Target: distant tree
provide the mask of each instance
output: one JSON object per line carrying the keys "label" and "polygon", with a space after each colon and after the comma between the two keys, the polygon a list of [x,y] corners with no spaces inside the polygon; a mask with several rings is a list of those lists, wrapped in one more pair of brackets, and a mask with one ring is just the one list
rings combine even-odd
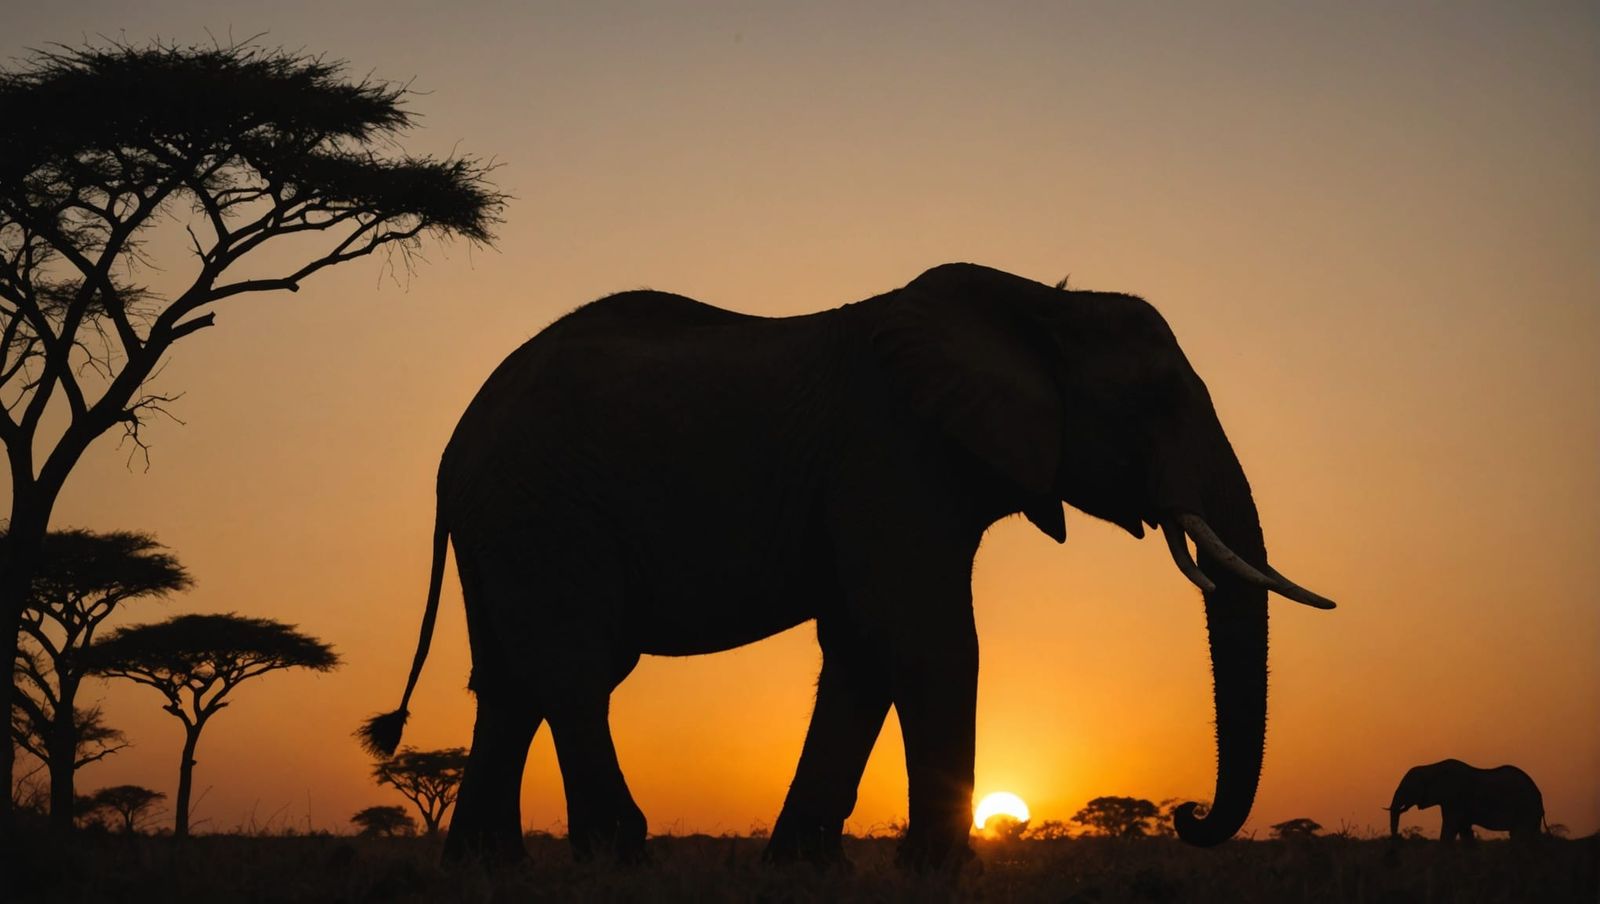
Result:
{"label": "distant tree", "polygon": [[359,811],[350,818],[351,822],[361,827],[360,835],[377,837],[408,836],[416,834],[417,822],[399,805],[386,805],[369,807]]}
{"label": "distant tree", "polygon": [[1029,822],[1007,814],[996,814],[989,817],[984,826],[984,832],[997,840],[1012,841],[1021,838],[1029,826]]}
{"label": "distant tree", "polygon": [[301,668],[328,672],[340,663],[330,646],[287,625],[273,620],[229,614],[181,615],[162,622],[122,627],[84,652],[84,662],[92,672],[108,678],[125,678],[157,689],[168,700],[164,709],[182,722],[185,732],[176,803],[174,836],[184,838],[188,833],[194,754],[202,728],[215,713],[230,704],[223,699],[243,681],[278,669]]}
{"label": "distant tree", "polygon": [[[80,829],[103,832],[108,829],[105,812],[98,807],[90,796],[80,795],[75,798],[73,812],[76,824]],[[50,815],[54,816],[55,808],[52,803]]]}
{"label": "distant tree", "polygon": [[1322,830],[1323,826],[1309,818],[1300,817],[1275,824],[1269,827],[1273,836],[1280,839],[1301,838],[1313,837]]}
{"label": "distant tree", "polygon": [[424,822],[427,834],[432,835],[437,832],[444,816],[456,798],[467,760],[467,751],[460,747],[428,751],[420,751],[413,748],[403,748],[392,757],[374,765],[373,776],[378,783],[392,786],[416,806]]}
{"label": "distant tree", "polygon": [[1105,837],[1132,838],[1145,836],[1149,831],[1151,823],[1159,814],[1157,806],[1149,800],[1126,797],[1108,796],[1092,799],[1072,817],[1072,822],[1083,826],[1089,835]]}
{"label": "distant tree", "polygon": [[133,834],[141,830],[146,822],[158,815],[157,805],[168,796],[164,793],[134,785],[121,785],[103,788],[84,798],[83,811],[89,814],[111,813],[120,818],[123,831],[128,834]]}
{"label": "distant tree", "polygon": [[1066,839],[1071,837],[1071,832],[1069,827],[1064,821],[1052,819],[1029,825],[1022,837],[1028,840],[1050,841]]}
{"label": "distant tree", "polygon": [[1147,823],[1147,834],[1152,837],[1165,838],[1176,838],[1176,833],[1174,819],[1174,810],[1183,803],[1185,799],[1169,798],[1161,800],[1157,805],[1157,815]]}
{"label": "distant tree", "polygon": [[[0,543],[0,624],[19,624],[54,505],[69,475],[95,439],[119,429],[135,454],[146,451],[143,429],[178,397],[150,387],[175,343],[214,324],[213,306],[240,296],[293,290],[325,268],[384,250],[408,268],[425,234],[488,243],[505,201],[486,181],[491,165],[470,157],[413,157],[398,152],[397,136],[415,124],[404,85],[346,78],[344,63],[296,52],[245,46],[110,45],[35,51],[12,68],[0,68],[0,435],[10,472],[10,531]],[[0,744],[0,781],[12,783],[13,748]],[[10,662],[17,634],[0,629],[0,662]],[[6,669],[0,700],[8,711],[14,676]],[[148,242],[160,224],[179,242]],[[160,273],[161,291],[138,281]]]}
{"label": "distant tree", "polygon": [[134,532],[96,533],[77,529],[51,532],[45,536],[20,624],[23,642],[17,657],[18,688],[13,698],[13,728],[19,745],[46,764],[51,779],[51,825],[60,830],[71,825],[74,770],[126,747],[121,732],[104,725],[99,707],[82,710],[74,704],[85,671],[78,660],[102,623],[125,602],[163,596],[191,587],[191,578],[175,558],[150,535]]}

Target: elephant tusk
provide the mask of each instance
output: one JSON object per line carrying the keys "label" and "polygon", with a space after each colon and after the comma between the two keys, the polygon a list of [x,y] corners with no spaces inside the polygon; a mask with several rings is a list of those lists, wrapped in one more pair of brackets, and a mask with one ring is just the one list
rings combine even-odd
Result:
{"label": "elephant tusk", "polygon": [[1269,565],[1265,567],[1267,575],[1279,581],[1282,586],[1273,588],[1284,597],[1318,609],[1329,610],[1336,608],[1335,602],[1303,587],[1283,576]]}
{"label": "elephant tusk", "polygon": [[1251,566],[1229,548],[1200,516],[1187,513],[1177,515],[1178,524],[1194,539],[1197,546],[1215,558],[1230,571],[1250,583],[1271,589],[1276,588],[1276,582]]}
{"label": "elephant tusk", "polygon": [[1190,556],[1183,530],[1170,521],[1163,521],[1161,525],[1161,529],[1175,563],[1182,574],[1202,592],[1207,593],[1215,591],[1215,584],[1204,573]]}
{"label": "elephant tusk", "polygon": [[1264,566],[1268,574],[1264,574],[1246,562],[1229,548],[1199,516],[1187,513],[1177,515],[1178,524],[1194,539],[1197,546],[1219,561],[1227,569],[1248,582],[1276,592],[1288,599],[1319,609],[1335,609],[1335,603],[1294,583],[1268,566]]}

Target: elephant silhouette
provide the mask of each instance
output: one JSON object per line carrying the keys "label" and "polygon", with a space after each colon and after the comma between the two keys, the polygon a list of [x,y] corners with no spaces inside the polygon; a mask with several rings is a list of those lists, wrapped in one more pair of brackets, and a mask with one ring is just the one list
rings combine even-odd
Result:
{"label": "elephant silhouette", "polygon": [[658,291],[622,292],[577,309],[526,342],[495,370],[464,413],[440,460],[431,577],[419,646],[399,709],[371,719],[360,732],[375,753],[394,751],[430,641],[448,543],[453,543],[466,607],[477,709],[471,753],[445,855],[520,858],[519,786],[529,744],[539,724],[549,723],[567,795],[570,840],[579,857],[603,846],[625,860],[642,857],[647,824],[622,777],[608,722],[609,696],[644,654],[679,656],[726,650],[815,619],[823,661],[813,713],[797,769],[765,851],[769,859],[835,861],[864,767],[891,704],[905,737],[910,809],[899,862],[923,868],[969,857],[978,650],[969,579],[981,535],[997,519],[1018,512],[1059,543],[1065,539],[1062,502],[1142,537],[1146,526],[1161,529],[1178,569],[1203,592],[1213,665],[1219,767],[1213,805],[1202,819],[1191,803],[1174,812],[1178,836],[1195,845],[1217,845],[1237,832],[1251,809],[1262,762],[1266,699],[1268,590],[1321,609],[1334,606],[1270,567],[1251,490],[1202,383],[1157,310],[1132,295],[1068,290],[967,263],[932,268],[902,288],[833,310],[781,319],[742,315]]}
{"label": "elephant silhouette", "polygon": [[1416,766],[1407,771],[1397,786],[1389,808],[1392,837],[1398,836],[1400,815],[1411,808],[1441,807],[1441,841],[1470,841],[1474,839],[1473,826],[1508,832],[1513,840],[1524,841],[1544,835],[1544,809],[1541,792],[1528,774],[1515,766],[1507,765],[1487,769],[1475,767],[1457,759],[1446,759],[1435,763]]}

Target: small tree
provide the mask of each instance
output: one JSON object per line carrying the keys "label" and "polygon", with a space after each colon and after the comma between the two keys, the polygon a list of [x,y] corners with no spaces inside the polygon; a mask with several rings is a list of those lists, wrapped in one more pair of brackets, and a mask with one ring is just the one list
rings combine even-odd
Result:
{"label": "small tree", "polygon": [[391,758],[377,763],[372,774],[379,784],[387,784],[395,788],[418,808],[429,836],[436,833],[446,812],[455,801],[467,760],[467,750],[458,747],[431,751],[421,751],[404,747]]}
{"label": "small tree", "polygon": [[1273,836],[1279,839],[1308,838],[1316,836],[1323,828],[1320,824],[1309,818],[1300,817],[1271,825],[1270,830]]}
{"label": "small tree", "polygon": [[164,793],[134,785],[120,785],[100,789],[85,799],[85,810],[90,813],[105,812],[113,813],[120,817],[124,831],[128,834],[133,834],[141,830],[147,821],[162,812],[155,807],[168,796]]}
{"label": "small tree", "polygon": [[124,678],[153,687],[167,699],[164,709],[182,722],[185,732],[176,802],[174,835],[187,836],[195,749],[203,726],[216,712],[230,704],[224,698],[243,681],[276,670],[302,667],[324,672],[335,668],[340,661],[330,646],[287,625],[270,619],[249,618],[231,614],[180,615],[159,623],[136,625],[119,629],[84,653],[88,669],[107,678]]}
{"label": "small tree", "polygon": [[[1154,837],[1163,838],[1176,838],[1175,819],[1175,811],[1187,801],[1194,798],[1170,798],[1162,800],[1158,805],[1158,815],[1149,822],[1147,834]],[[1203,815],[1209,807],[1209,802],[1200,801],[1196,815]]]}
{"label": "small tree", "polygon": [[1084,827],[1087,834],[1102,837],[1133,838],[1145,836],[1159,812],[1157,806],[1149,800],[1126,797],[1109,796],[1092,799],[1071,818],[1073,822]]}
{"label": "small tree", "polygon": [[1022,836],[1025,840],[1054,841],[1071,838],[1071,833],[1067,824],[1060,820],[1051,819],[1028,825]]}
{"label": "small tree", "polygon": [[123,602],[162,596],[191,587],[191,577],[170,553],[147,534],[131,532],[94,533],[86,530],[51,531],[44,539],[20,624],[25,644],[17,658],[18,691],[13,698],[14,730],[21,730],[17,743],[45,763],[50,775],[52,826],[61,830],[71,825],[74,770],[126,747],[121,733],[102,724],[100,709],[79,710],[74,703],[85,672],[78,660],[82,651],[92,643],[97,629]]}
{"label": "small tree", "polygon": [[[92,442],[119,429],[136,453],[146,448],[143,432],[178,396],[149,387],[176,343],[214,324],[214,306],[263,293],[298,290],[307,279],[329,267],[384,250],[408,266],[424,234],[488,243],[505,199],[486,182],[491,165],[467,156],[442,159],[398,154],[397,136],[414,125],[404,86],[367,79],[351,82],[339,61],[249,45],[184,47],[158,43],[145,48],[116,44],[37,51],[15,68],[0,68],[0,434],[11,481],[9,530],[0,545],[0,660],[10,662],[33,571],[59,493]],[[0,745],[0,782],[12,783],[11,745]],[[14,678],[4,669],[0,701],[8,705]],[[148,242],[159,225],[177,242]],[[161,272],[160,290],[138,281]]]}
{"label": "small tree", "polygon": [[376,837],[410,836],[416,834],[418,823],[400,806],[396,805],[371,806],[358,812],[349,819],[354,824],[361,827],[360,835]]}
{"label": "small tree", "polygon": [[994,839],[1005,841],[1014,841],[1022,837],[1026,832],[1029,826],[1029,822],[1007,814],[995,814],[986,821],[983,830],[985,834]]}

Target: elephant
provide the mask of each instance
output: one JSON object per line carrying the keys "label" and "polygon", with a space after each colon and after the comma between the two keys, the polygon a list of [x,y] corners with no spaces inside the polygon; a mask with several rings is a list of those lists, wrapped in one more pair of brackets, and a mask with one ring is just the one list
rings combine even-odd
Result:
{"label": "elephant", "polygon": [[1175,812],[1176,833],[1192,845],[1217,845],[1240,829],[1254,803],[1265,741],[1268,590],[1320,609],[1335,606],[1270,567],[1251,490],[1203,385],[1155,308],[1133,295],[1066,289],[969,263],[931,268],[901,288],[831,310],[780,319],[745,315],[659,291],[627,291],[581,306],[541,331],[501,362],[466,409],[440,459],[429,590],[419,642],[399,709],[369,719],[358,733],[377,756],[395,750],[431,639],[447,548],[453,542],[467,619],[476,710],[471,750],[445,855],[501,859],[522,857],[518,796],[529,743],[539,725],[548,724],[556,746],[575,857],[605,850],[625,861],[643,858],[646,822],[622,777],[608,721],[609,696],[643,655],[684,656],[733,649],[814,619],[823,663],[799,763],[764,852],[769,861],[839,862],[841,830],[890,705],[896,710],[906,749],[909,815],[897,862],[914,869],[933,869],[970,858],[978,648],[970,585],[974,555],[988,526],[1018,512],[1057,543],[1065,541],[1064,503],[1143,538],[1145,526],[1162,531],[1178,569],[1203,593],[1211,649],[1219,763],[1212,806],[1202,818],[1189,803]]}
{"label": "elephant", "polygon": [[1447,759],[1434,763],[1416,766],[1407,771],[1396,788],[1390,807],[1391,838],[1398,836],[1400,815],[1409,809],[1439,806],[1442,814],[1440,841],[1474,841],[1472,826],[1508,831],[1514,842],[1535,839],[1544,835],[1544,809],[1541,792],[1528,774],[1515,766],[1507,765],[1487,769],[1475,767],[1457,759]]}

